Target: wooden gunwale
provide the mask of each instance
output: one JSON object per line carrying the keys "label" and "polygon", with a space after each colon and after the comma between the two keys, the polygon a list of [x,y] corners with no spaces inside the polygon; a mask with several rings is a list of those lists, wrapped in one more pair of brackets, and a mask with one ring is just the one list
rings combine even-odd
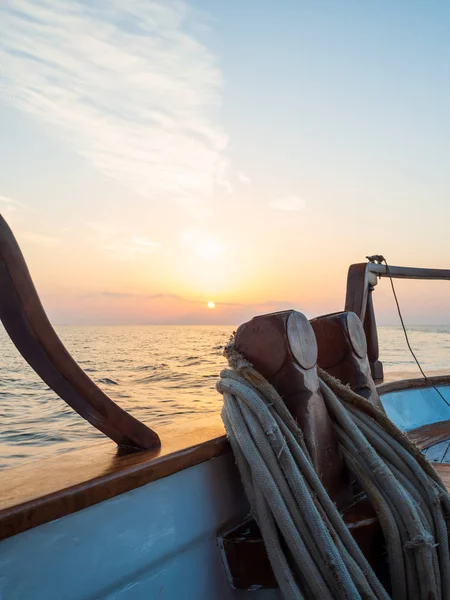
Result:
{"label": "wooden gunwale", "polygon": [[430,387],[430,383],[435,386],[450,385],[450,374],[442,374],[444,375],[439,375],[427,377],[427,379],[421,377],[410,379],[404,379],[383,383],[377,386],[378,393],[381,395],[394,392],[405,390],[417,389]]}
{"label": "wooden gunwale", "polygon": [[[37,526],[72,513],[193,466],[230,451],[220,416],[214,416],[188,422],[180,426],[164,426],[159,430],[163,443],[161,449],[142,451],[122,456],[117,455],[117,448],[111,441],[0,471],[0,539],[12,536]],[[430,426],[424,426],[409,434],[421,448],[426,447],[428,438],[439,442],[439,435],[446,435],[446,425],[450,431],[450,421],[433,424],[434,431],[429,431]],[[421,379],[407,379],[382,384],[377,387],[380,395],[390,392],[427,387],[428,383]],[[450,374],[429,378],[434,385],[450,385]]]}
{"label": "wooden gunwale", "polygon": [[224,454],[230,450],[220,415],[185,423],[181,426],[162,426],[159,431],[164,441],[160,449],[145,450],[119,456],[115,443],[107,442],[32,462],[0,472],[0,540],[75,512]]}

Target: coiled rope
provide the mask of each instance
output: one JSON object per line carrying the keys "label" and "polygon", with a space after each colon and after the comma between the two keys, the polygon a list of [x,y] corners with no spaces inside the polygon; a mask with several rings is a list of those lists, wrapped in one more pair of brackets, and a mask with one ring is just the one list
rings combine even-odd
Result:
{"label": "coiled rope", "polygon": [[[277,392],[235,349],[232,341],[225,350],[231,369],[223,370],[217,388],[224,398],[222,417],[253,515],[259,526],[277,582],[285,599],[385,599],[389,596],[350,533],[341,515],[327,493],[313,467],[302,433]],[[450,600],[450,562],[447,523],[450,512],[450,497],[439,476],[418,448],[376,407],[319,368],[321,391],[347,465],[367,495],[377,514],[384,535],[390,568],[391,596],[394,600]]]}

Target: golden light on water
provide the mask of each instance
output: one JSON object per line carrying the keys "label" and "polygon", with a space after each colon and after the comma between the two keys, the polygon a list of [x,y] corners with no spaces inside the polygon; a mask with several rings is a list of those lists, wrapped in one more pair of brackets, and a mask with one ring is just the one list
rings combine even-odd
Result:
{"label": "golden light on water", "polygon": [[215,302],[211,301],[209,301],[207,305],[209,309],[214,309],[215,307]]}

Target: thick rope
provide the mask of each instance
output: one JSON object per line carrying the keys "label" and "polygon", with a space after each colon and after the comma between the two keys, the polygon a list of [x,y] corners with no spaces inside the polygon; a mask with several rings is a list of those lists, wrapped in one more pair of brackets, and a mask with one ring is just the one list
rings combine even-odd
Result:
{"label": "thick rope", "polygon": [[[260,528],[274,573],[284,598],[291,600],[306,598],[325,599],[388,599],[389,596],[351,535],[341,515],[328,495],[315,471],[300,429],[276,391],[230,344],[225,351],[232,369],[223,370],[217,388],[224,398],[222,416],[246,493],[254,516]],[[345,460],[375,509],[385,538],[391,578],[391,597],[395,600],[450,600],[450,562],[447,523],[450,513],[450,497],[438,475],[415,445],[377,408],[320,369],[320,388]]]}

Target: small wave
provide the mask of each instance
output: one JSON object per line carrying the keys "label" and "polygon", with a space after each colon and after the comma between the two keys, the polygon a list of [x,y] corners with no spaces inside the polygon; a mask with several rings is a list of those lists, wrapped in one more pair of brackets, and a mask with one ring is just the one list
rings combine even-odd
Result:
{"label": "small wave", "polygon": [[156,371],[169,368],[168,364],[164,363],[159,363],[161,364],[151,365],[145,365],[137,368],[136,370],[139,371]]}
{"label": "small wave", "polygon": [[107,385],[119,385],[118,382],[117,382],[112,379],[106,377],[98,380],[98,382]]}

